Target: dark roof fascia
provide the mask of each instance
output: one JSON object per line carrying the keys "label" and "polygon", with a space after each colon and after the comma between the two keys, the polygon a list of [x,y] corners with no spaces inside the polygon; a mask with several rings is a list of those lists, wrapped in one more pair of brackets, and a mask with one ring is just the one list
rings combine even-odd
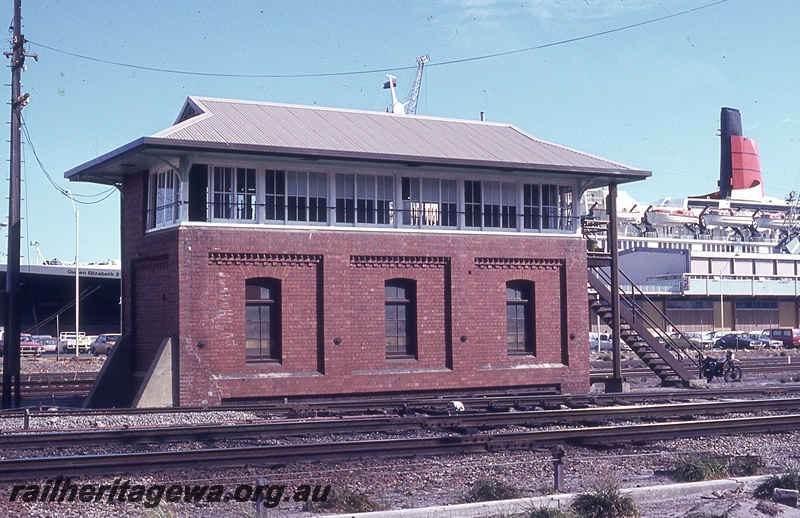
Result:
{"label": "dark roof fascia", "polygon": [[80,181],[84,176],[91,175],[102,176],[101,172],[103,168],[117,163],[130,157],[138,155],[148,147],[145,141],[148,140],[148,137],[142,137],[110,152],[104,154],[90,161],[75,167],[64,173],[64,177],[72,181]]}
{"label": "dark roof fascia", "polygon": [[102,169],[149,150],[161,150],[185,153],[234,153],[247,155],[319,160],[354,161],[415,166],[448,167],[477,170],[488,170],[506,172],[557,173],[580,176],[587,175],[606,177],[611,181],[622,183],[644,180],[652,175],[651,171],[620,168],[593,168],[566,166],[552,166],[539,164],[459,159],[413,157],[396,155],[343,152],[338,151],[274,147],[266,147],[262,145],[235,144],[191,141],[148,137],[143,137],[66,172],[64,176],[72,181],[79,180],[83,177],[92,175],[101,176]]}

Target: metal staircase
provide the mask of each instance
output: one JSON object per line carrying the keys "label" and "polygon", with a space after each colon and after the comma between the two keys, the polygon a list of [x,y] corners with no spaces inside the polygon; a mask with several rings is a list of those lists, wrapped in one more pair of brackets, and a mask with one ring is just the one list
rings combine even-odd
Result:
{"label": "metal staircase", "polygon": [[[677,338],[673,338],[663,327],[676,329],[659,308],[621,272],[619,273],[630,285],[630,293],[620,288],[620,338],[662,381],[663,385],[688,385],[690,379],[698,378],[699,369],[703,354],[700,349],[681,333],[677,332]],[[611,325],[612,319],[610,280],[607,272],[599,268],[590,268],[588,276],[589,291],[589,306],[607,325]]]}

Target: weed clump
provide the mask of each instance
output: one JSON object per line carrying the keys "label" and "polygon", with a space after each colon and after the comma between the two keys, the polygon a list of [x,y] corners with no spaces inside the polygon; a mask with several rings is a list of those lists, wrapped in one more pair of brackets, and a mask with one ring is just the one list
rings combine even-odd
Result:
{"label": "weed clump", "polygon": [[757,498],[768,498],[772,496],[774,489],[779,488],[785,489],[800,490],[800,471],[795,470],[781,475],[772,475],[763,482],[755,489],[754,494]]}
{"label": "weed clump", "polygon": [[729,475],[734,476],[750,476],[757,475],[763,466],[763,461],[759,456],[749,455],[738,456],[731,459],[728,464],[727,470]]}
{"label": "weed clump", "polygon": [[321,509],[325,509],[339,512],[350,513],[370,512],[383,510],[384,506],[374,501],[368,496],[353,491],[348,488],[340,488],[342,489],[333,488],[330,495],[326,500],[315,505]]}
{"label": "weed clump", "polygon": [[686,456],[679,459],[678,463],[673,472],[674,478],[681,482],[694,482],[721,478],[725,476],[727,472],[725,464],[722,459],[715,457],[700,457]]}
{"label": "weed clump", "polygon": [[763,466],[763,461],[759,456],[751,455],[744,455],[727,458],[714,456],[685,456],[679,459],[676,466],[671,473],[678,482],[693,482],[723,478],[727,476],[750,476],[758,474]]}
{"label": "weed clump", "polygon": [[635,518],[640,516],[639,510],[631,497],[622,494],[619,487],[615,483],[607,482],[591,488],[588,492],[577,495],[573,501],[571,507],[578,516],[588,518]]}
{"label": "weed clump", "polygon": [[521,498],[525,496],[522,490],[511,484],[499,480],[488,478],[482,478],[473,483],[465,499],[466,503],[503,500]]}
{"label": "weed clump", "polygon": [[535,505],[532,504],[520,512],[513,515],[514,518],[576,518],[574,514],[561,510],[561,509]]}

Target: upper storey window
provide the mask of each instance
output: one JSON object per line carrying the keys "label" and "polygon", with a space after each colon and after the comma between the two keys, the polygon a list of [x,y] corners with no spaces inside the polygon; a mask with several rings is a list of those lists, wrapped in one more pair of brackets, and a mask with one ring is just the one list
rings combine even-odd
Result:
{"label": "upper storey window", "polygon": [[[190,221],[201,221],[272,224],[321,225],[336,227],[389,227],[398,229],[463,230],[574,233],[578,226],[574,185],[528,183],[510,178],[486,180],[393,174],[383,170],[374,174],[362,173],[281,170],[235,165],[198,163],[191,165],[188,184],[182,188],[189,197],[189,204],[184,216]],[[149,229],[178,223],[181,217],[181,193],[180,176],[171,169],[156,170],[151,173],[148,195],[147,225]]]}
{"label": "upper storey window", "polygon": [[149,189],[148,212],[147,219],[149,229],[172,224],[179,219],[180,193],[180,180],[172,168],[164,171],[155,172],[150,174]]}
{"label": "upper storey window", "polygon": [[570,186],[540,184],[524,184],[523,193],[523,220],[525,229],[572,230],[576,228],[575,218],[573,214],[573,192]]}
{"label": "upper storey window", "polygon": [[392,177],[361,174],[336,174],[336,194],[335,199],[336,223],[376,225],[393,225],[393,211],[394,183]]}
{"label": "upper storey window", "polygon": [[458,223],[457,216],[457,192],[456,181],[448,179],[403,177],[401,186],[403,206],[402,207],[403,213],[402,224],[416,226],[429,226],[456,227]]}
{"label": "upper storey window", "polygon": [[286,198],[285,171],[267,170],[265,174],[266,197],[265,201],[266,217],[267,221],[285,221]]}
{"label": "upper storey window", "polygon": [[286,198],[287,220],[297,222],[327,222],[327,177],[326,173],[287,171],[286,176]]}
{"label": "upper storey window", "polygon": [[212,217],[216,219],[254,220],[256,216],[256,170],[252,168],[221,167],[217,166],[213,168],[213,192]]}
{"label": "upper storey window", "polygon": [[298,171],[265,170],[265,176],[264,205],[265,209],[265,218],[267,222],[328,222],[328,194],[327,177],[325,173]]}
{"label": "upper storey window", "polygon": [[465,224],[468,227],[484,228],[517,229],[517,193],[515,184],[506,182],[474,181],[465,181]]}

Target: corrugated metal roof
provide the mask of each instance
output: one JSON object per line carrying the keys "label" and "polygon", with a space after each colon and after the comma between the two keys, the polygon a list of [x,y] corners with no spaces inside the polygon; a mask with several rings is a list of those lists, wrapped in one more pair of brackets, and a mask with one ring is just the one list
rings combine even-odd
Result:
{"label": "corrugated metal roof", "polygon": [[419,116],[201,97],[188,97],[174,125],[150,137],[142,137],[66,172],[64,176],[70,179],[112,184],[121,182],[123,176],[189,154],[206,153],[210,155],[225,154],[268,155],[289,157],[403,163],[416,166],[448,167],[553,173],[585,176],[596,186],[641,180],[650,176],[650,172],[637,169],[538,139],[509,124]]}
{"label": "corrugated metal roof", "polygon": [[254,146],[271,148],[357,156],[362,155],[442,161],[491,163],[510,166],[523,164],[575,169],[633,171],[630,167],[537,139],[508,124],[417,116],[407,116],[384,113],[199,97],[191,97],[186,101],[198,114],[152,136],[152,138],[190,142]]}

